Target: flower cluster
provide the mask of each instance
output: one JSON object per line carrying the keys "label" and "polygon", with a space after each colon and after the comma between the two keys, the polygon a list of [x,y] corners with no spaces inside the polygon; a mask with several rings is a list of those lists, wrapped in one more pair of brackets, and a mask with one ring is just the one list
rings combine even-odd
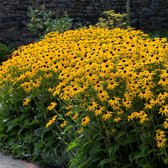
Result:
{"label": "flower cluster", "polygon": [[[48,111],[52,111],[56,108],[56,104],[53,100],[57,102],[61,107],[61,111],[55,110],[58,117],[62,122],[60,127],[66,127],[70,121],[78,125],[78,130],[84,129],[94,122],[101,122],[110,124],[109,130],[114,129],[116,125],[125,122],[141,125],[146,123],[153,126],[155,130],[155,124],[166,131],[164,138],[167,138],[168,118],[168,46],[166,38],[149,39],[143,32],[131,29],[125,29],[116,28],[112,30],[91,27],[77,30],[70,30],[60,34],[56,32],[49,33],[41,41],[25,46],[20,47],[17,51],[13,52],[12,58],[5,62],[0,68],[0,80],[1,88],[8,84],[15,88],[19,88],[23,89],[27,96],[31,96],[35,93],[43,94],[44,90],[50,93],[51,104],[47,107]],[[55,121],[55,117],[47,123],[47,128]],[[25,99],[22,104],[25,106],[29,103],[29,99]],[[156,139],[157,144],[160,139],[157,131]],[[164,147],[165,143],[156,145],[159,147]]]}

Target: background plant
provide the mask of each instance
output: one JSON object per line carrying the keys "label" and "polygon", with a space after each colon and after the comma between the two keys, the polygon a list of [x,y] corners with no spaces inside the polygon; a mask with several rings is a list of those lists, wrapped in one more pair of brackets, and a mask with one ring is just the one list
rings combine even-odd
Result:
{"label": "background plant", "polygon": [[[34,141],[33,136],[29,142],[32,146],[30,153],[32,158],[42,159],[41,154],[35,156],[35,151],[57,149],[59,143],[62,142],[70,153],[70,161],[68,166],[72,168],[109,167],[146,167],[150,168],[161,166],[166,168],[167,162],[167,131],[168,125],[167,120],[167,71],[167,60],[168,46],[166,38],[157,38],[151,39],[140,30],[115,28],[111,30],[103,28],[92,27],[75,30],[70,30],[60,34],[57,32],[52,32],[48,34],[40,41],[26,46],[22,46],[12,54],[12,59],[7,61],[1,66],[0,72],[1,94],[1,100],[3,108],[2,112],[5,116],[2,117],[1,143],[2,149],[5,146],[16,155],[23,156],[26,150],[25,136],[41,130],[48,132],[43,140],[41,132],[38,136]],[[24,127],[28,128],[25,124],[35,120],[39,123],[25,130],[18,134]],[[40,140],[44,141],[45,145],[34,147],[35,141]],[[15,145],[20,143],[23,147],[16,151]],[[15,144],[9,144],[11,137]],[[16,123],[16,127],[12,126]]]}
{"label": "background plant", "polygon": [[28,24],[27,25],[29,30],[34,34],[39,36],[40,37],[50,32],[54,31],[63,32],[71,28],[72,24],[72,20],[66,13],[61,17],[55,12],[48,10],[46,10],[44,5],[42,5],[38,8],[29,7],[28,11],[28,15],[30,18],[30,20]]}
{"label": "background plant", "polygon": [[103,16],[98,19],[98,23],[96,25],[102,28],[107,28],[112,29],[117,27],[124,28],[128,27],[128,21],[127,14],[123,14],[117,13],[113,10],[108,10],[110,11],[104,11],[102,15]]}

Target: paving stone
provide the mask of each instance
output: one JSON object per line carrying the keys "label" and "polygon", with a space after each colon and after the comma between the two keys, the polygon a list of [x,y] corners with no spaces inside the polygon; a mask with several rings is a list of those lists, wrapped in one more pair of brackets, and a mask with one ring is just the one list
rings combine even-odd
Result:
{"label": "paving stone", "polygon": [[0,155],[0,168],[40,168],[35,165],[34,164],[19,160],[11,159],[13,158],[9,156],[5,156],[1,154]]}

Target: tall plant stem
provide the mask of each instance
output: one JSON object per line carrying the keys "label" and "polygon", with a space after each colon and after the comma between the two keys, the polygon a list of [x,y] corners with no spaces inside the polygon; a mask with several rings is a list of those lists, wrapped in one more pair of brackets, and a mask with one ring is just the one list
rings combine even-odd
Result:
{"label": "tall plant stem", "polygon": [[127,0],[126,5],[127,20],[128,24],[131,25],[131,0]]}

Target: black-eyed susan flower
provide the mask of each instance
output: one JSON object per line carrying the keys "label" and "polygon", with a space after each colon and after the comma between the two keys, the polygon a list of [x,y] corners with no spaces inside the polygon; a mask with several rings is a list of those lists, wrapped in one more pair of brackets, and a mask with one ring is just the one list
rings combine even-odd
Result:
{"label": "black-eyed susan flower", "polygon": [[87,116],[83,118],[82,121],[81,125],[84,126],[88,125],[90,122],[90,118],[91,117]]}
{"label": "black-eyed susan flower", "polygon": [[114,97],[108,101],[109,105],[113,107],[113,106],[118,105],[120,104],[119,100],[120,102],[120,98],[118,97]]}
{"label": "black-eyed susan flower", "polygon": [[105,109],[105,107],[99,106],[95,109],[94,113],[96,117],[97,116],[101,114],[102,114],[102,113]]}
{"label": "black-eyed susan flower", "polygon": [[122,103],[123,105],[126,109],[130,109],[132,106],[132,100],[126,99],[122,99]]}
{"label": "black-eyed susan flower", "polygon": [[112,112],[108,111],[106,111],[102,116],[102,120],[107,121],[105,120],[109,120],[112,116]]}
{"label": "black-eyed susan flower", "polygon": [[166,118],[163,124],[163,127],[166,129],[168,129],[168,118]]}
{"label": "black-eyed susan flower", "polygon": [[68,123],[68,122],[64,120],[60,125],[61,128],[64,128]]}
{"label": "black-eyed susan flower", "polygon": [[102,100],[102,102],[107,100],[109,97],[108,92],[104,91],[105,90],[100,90],[98,93],[97,97],[98,97],[101,102]]}
{"label": "black-eyed susan flower", "polygon": [[147,121],[149,120],[147,113],[143,112],[145,111],[141,111],[139,112],[133,112],[129,115],[128,116],[128,121],[134,120],[135,119],[139,119],[139,123],[142,124]]}
{"label": "black-eyed susan flower", "polygon": [[166,143],[167,139],[166,141],[166,136],[164,131],[159,129],[157,131],[156,129],[156,134],[155,138],[157,143],[157,147],[160,148],[161,148],[165,147]]}
{"label": "black-eyed susan flower", "polygon": [[31,100],[30,98],[26,98],[25,100],[24,98],[23,105],[23,106],[27,106]]}
{"label": "black-eyed susan flower", "polygon": [[45,127],[47,128],[54,123],[57,117],[57,115],[56,115],[52,117],[53,118],[49,120]]}
{"label": "black-eyed susan flower", "polygon": [[159,109],[159,113],[162,115],[168,116],[168,105],[166,105],[168,104],[164,105]]}
{"label": "black-eyed susan flower", "polygon": [[88,111],[91,111],[95,109],[98,105],[95,101],[92,100],[89,104],[88,109],[87,107]]}
{"label": "black-eyed susan flower", "polygon": [[119,123],[117,122],[121,121],[121,117],[116,117],[112,120],[116,123]]}
{"label": "black-eyed susan flower", "polygon": [[57,104],[56,102],[51,102],[49,106],[46,108],[51,111],[52,110],[54,109]]}
{"label": "black-eyed susan flower", "polygon": [[84,129],[82,128],[81,128],[77,130],[78,135],[79,134],[83,133]]}
{"label": "black-eyed susan flower", "polygon": [[72,120],[76,120],[78,118],[79,114],[77,113],[72,116]]}
{"label": "black-eyed susan flower", "polygon": [[145,89],[147,90],[142,91],[139,93],[139,97],[142,99],[148,100],[152,98],[153,98],[153,94],[152,91]]}

